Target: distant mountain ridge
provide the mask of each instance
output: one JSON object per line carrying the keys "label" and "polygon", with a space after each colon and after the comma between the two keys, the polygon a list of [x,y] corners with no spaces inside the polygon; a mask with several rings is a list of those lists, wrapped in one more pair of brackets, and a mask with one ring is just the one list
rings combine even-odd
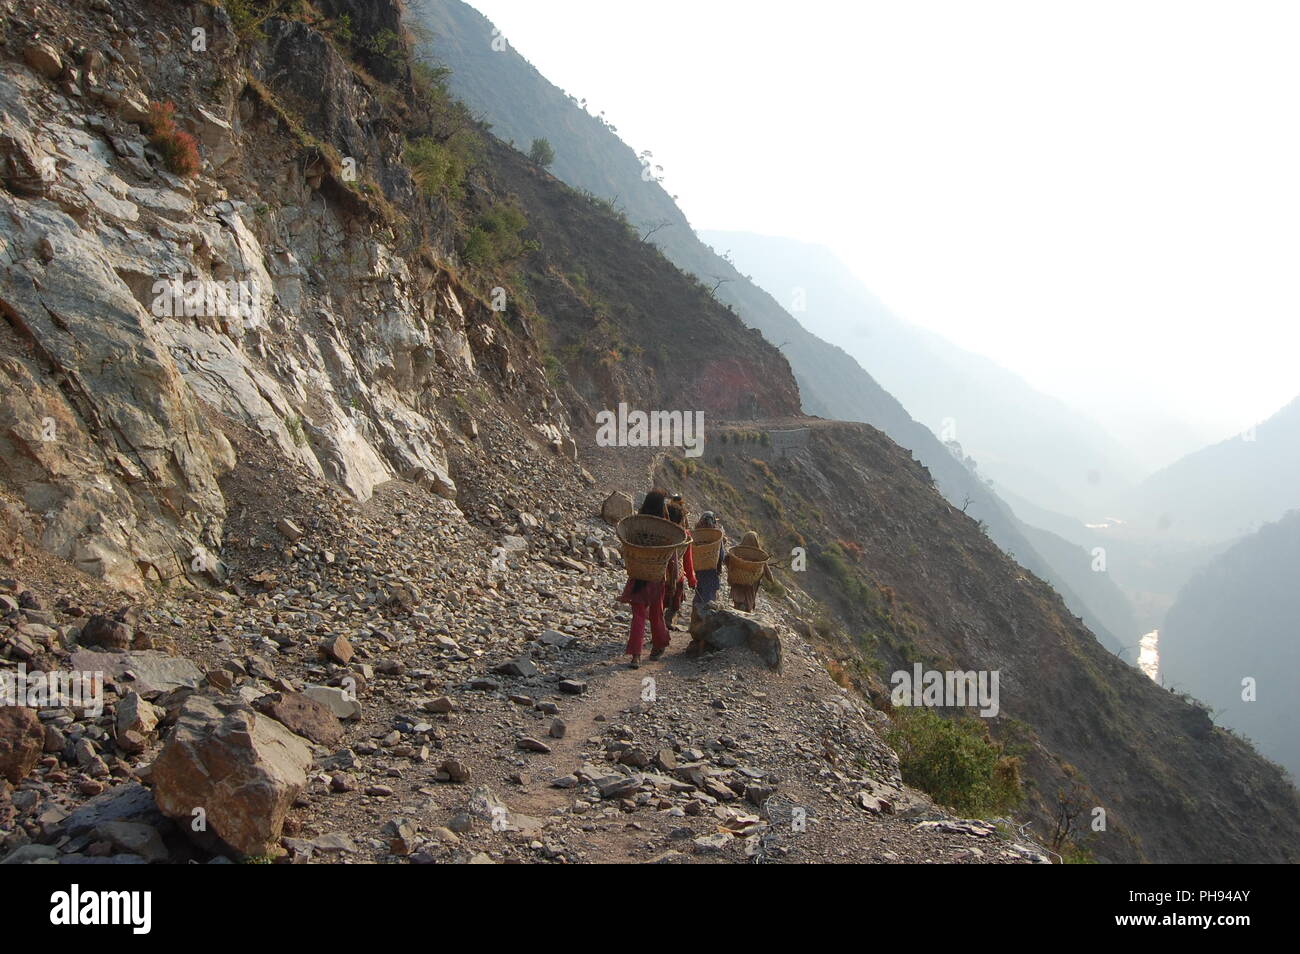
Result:
{"label": "distant mountain ridge", "polygon": [[1192,453],[1146,479],[1118,504],[1127,518],[1142,530],[1181,539],[1208,541],[1232,539],[1246,534],[1300,506],[1300,395],[1253,429]]}
{"label": "distant mountain ridge", "polygon": [[954,440],[978,463],[981,474],[1041,507],[1063,512],[1082,520],[1096,520],[1105,502],[1130,487],[1141,473],[1128,451],[1094,422],[1057,399],[1039,391],[999,364],[895,315],[828,248],[794,239],[730,231],[701,231],[701,237],[720,251],[729,251],[737,266],[775,296],[799,300],[798,319],[813,333],[844,348],[918,419],[945,440]]}
{"label": "distant mountain ridge", "polygon": [[[1215,708],[1217,723],[1240,731],[1254,741],[1260,752],[1300,777],[1300,705],[1291,685],[1294,673],[1300,668],[1300,587],[1296,586],[1300,565],[1300,509],[1264,526],[1220,555],[1188,582],[1167,614],[1159,639],[1161,673],[1165,684],[1186,691]],[[1243,679],[1254,679],[1256,698],[1252,701],[1243,698]]]}

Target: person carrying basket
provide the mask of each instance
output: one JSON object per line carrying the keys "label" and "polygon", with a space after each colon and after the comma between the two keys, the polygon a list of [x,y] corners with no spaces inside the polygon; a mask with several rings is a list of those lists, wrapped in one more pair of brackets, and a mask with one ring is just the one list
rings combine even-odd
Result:
{"label": "person carrying basket", "polygon": [[[626,518],[620,522],[619,531],[629,578],[617,600],[631,607],[632,617],[626,653],[630,658],[630,668],[640,668],[645,625],[649,619],[652,633],[651,659],[660,658],[671,642],[665,618],[665,597],[669,591],[670,580],[674,588],[680,571],[678,551],[686,538],[683,530],[669,520],[668,499],[664,492],[656,489],[648,493],[636,516]],[[667,537],[650,541],[648,537],[668,531]],[[643,539],[630,539],[624,535],[626,525],[632,525],[626,533]],[[661,520],[662,531],[654,526]],[[644,529],[644,524],[651,524],[651,530]],[[664,557],[671,548],[671,556]]]}
{"label": "person carrying basket", "polygon": [[744,536],[740,545],[732,549],[728,566],[728,576],[730,584],[730,594],[734,608],[747,612],[754,612],[757,604],[757,593],[762,580],[772,580],[771,570],[767,563],[767,554],[762,548],[758,533],[749,530]]}
{"label": "person carrying basket", "polygon": [[700,609],[717,598],[721,582],[721,570],[725,563],[727,554],[724,531],[718,524],[714,511],[705,511],[699,517],[693,534],[692,555],[697,582],[692,603],[691,621],[692,626],[700,620]]}

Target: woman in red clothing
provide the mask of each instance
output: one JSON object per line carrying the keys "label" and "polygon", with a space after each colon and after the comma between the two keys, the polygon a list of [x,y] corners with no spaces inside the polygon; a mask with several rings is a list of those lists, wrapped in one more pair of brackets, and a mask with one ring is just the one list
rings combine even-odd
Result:
{"label": "woman in red clothing", "polygon": [[[678,612],[685,599],[685,590],[688,583],[693,589],[698,585],[694,570],[692,549],[688,544],[680,558],[675,556],[670,561],[667,590],[665,598],[664,620],[666,628],[671,630]],[[686,532],[688,542],[691,537],[686,506],[681,495],[673,495],[667,503],[668,519],[677,524]],[[658,658],[652,653],[652,658]]]}
{"label": "woman in red clothing", "polygon": [[[652,632],[652,646],[651,659],[658,659],[668,647],[670,638],[665,619],[664,603],[669,580],[676,580],[680,572],[678,557],[669,561],[664,580],[653,582],[629,579],[617,600],[629,604],[632,610],[631,629],[625,652],[631,657],[630,668],[639,668],[643,643],[645,623],[649,620]],[[641,514],[668,519],[668,501],[665,492],[656,489],[648,493],[639,511]]]}

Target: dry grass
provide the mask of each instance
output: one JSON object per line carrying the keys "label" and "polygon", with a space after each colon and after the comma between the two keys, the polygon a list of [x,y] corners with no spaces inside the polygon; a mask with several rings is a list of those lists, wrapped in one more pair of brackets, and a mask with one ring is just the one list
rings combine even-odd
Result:
{"label": "dry grass", "polygon": [[202,166],[195,137],[177,127],[174,119],[175,105],[169,102],[151,102],[148,123],[151,143],[161,154],[168,169],[175,174],[188,177],[197,176]]}

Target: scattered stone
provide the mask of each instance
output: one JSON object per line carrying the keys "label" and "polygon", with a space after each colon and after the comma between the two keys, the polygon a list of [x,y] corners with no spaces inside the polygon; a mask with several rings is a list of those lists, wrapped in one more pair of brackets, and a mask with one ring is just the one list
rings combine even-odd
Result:
{"label": "scattered stone", "polygon": [[213,688],[223,693],[231,691],[234,686],[234,675],[227,670],[214,670],[204,674],[204,680]]}
{"label": "scattered stone", "polygon": [[156,802],[165,814],[181,822],[182,830],[191,831],[196,809],[201,809],[207,828],[233,849],[246,855],[260,855],[277,845],[287,812],[306,784],[306,772],[313,760],[307,746],[284,726],[233,700],[192,696],[186,703],[150,773]]}
{"label": "scattered stone", "polygon": [[46,733],[35,710],[26,707],[0,706],[0,775],[15,786],[30,774],[43,754],[46,740]]}
{"label": "scattered stone", "polygon": [[126,650],[132,647],[134,636],[132,627],[122,621],[103,615],[95,615],[90,617],[82,629],[78,641],[82,646],[95,646],[118,650]]}
{"label": "scattered stone", "polygon": [[921,821],[913,829],[919,831],[940,832],[952,834],[962,834],[977,837],[988,837],[996,834],[996,826],[979,820],[947,819]]}
{"label": "scattered stone", "polygon": [[643,779],[641,775],[623,776],[619,775],[601,778],[594,780],[603,799],[618,798],[631,793],[639,789],[643,783]]}
{"label": "scattered stone", "polygon": [[23,57],[28,66],[46,78],[52,80],[57,78],[63,71],[63,64],[59,53],[49,44],[42,42],[35,42],[27,45],[23,51]]}
{"label": "scattered stone", "polygon": [[118,745],[127,752],[136,753],[143,751],[144,744],[154,733],[159,723],[167,715],[165,710],[145,700],[138,692],[130,691],[116,703],[115,723]]}
{"label": "scattered stone", "polygon": [[696,838],[693,843],[697,854],[716,854],[722,852],[732,840],[732,836],[722,832],[718,832]]}
{"label": "scattered stone", "polygon": [[552,646],[562,649],[567,649],[577,638],[554,630],[546,630],[539,636],[538,641],[545,645]]}
{"label": "scattered stone", "polygon": [[159,811],[152,791],[135,781],[108,790],[84,803],[58,823],[58,832],[75,838],[91,832],[103,823],[120,820],[139,821],[148,824],[163,822],[163,816]]}
{"label": "scattered stone", "polygon": [[347,853],[356,851],[356,846],[351,836],[344,833],[328,833],[311,839],[310,844],[314,850],[324,853]]}
{"label": "scattered stone", "polygon": [[345,665],[352,661],[354,657],[354,648],[344,635],[337,635],[321,642],[319,647],[322,657],[326,658]]}
{"label": "scattered stone", "polygon": [[318,744],[334,747],[342,740],[344,732],[333,710],[319,701],[305,694],[296,692],[282,692],[263,696],[254,703],[254,708],[277,721],[296,734]]}
{"label": "scattered stone", "polygon": [[404,818],[394,818],[385,825],[385,833],[389,838],[389,848],[392,853],[401,856],[410,855],[418,844],[418,839],[414,823]]}
{"label": "scattered stone", "polygon": [[203,676],[196,665],[188,659],[153,650],[139,650],[112,652],[101,652],[85,649],[72,653],[71,669],[83,672],[102,672],[106,681],[127,689],[133,689],[147,699],[153,699],[160,695],[181,688],[197,689]]}
{"label": "scattered stone", "polygon": [[336,718],[348,720],[357,720],[361,718],[362,708],[352,692],[336,687],[313,685],[308,685],[303,689],[302,694],[327,708]]}
{"label": "scattered stone", "polygon": [[140,856],[148,863],[157,863],[169,861],[169,854],[156,828],[150,825],[136,822],[118,820],[105,822],[94,829],[93,836],[108,842],[120,851]]}
{"label": "scattered stone", "polygon": [[494,667],[491,671],[497,674],[521,678],[530,678],[539,674],[536,665],[526,656],[521,656],[507,662]]}
{"label": "scattered stone", "polygon": [[20,846],[0,859],[0,865],[56,863],[59,855],[58,849],[49,845],[29,844]]}
{"label": "scattered stone", "polygon": [[459,760],[449,758],[440,765],[439,772],[446,775],[448,781],[455,783],[466,783],[471,777],[471,771],[469,766]]}

